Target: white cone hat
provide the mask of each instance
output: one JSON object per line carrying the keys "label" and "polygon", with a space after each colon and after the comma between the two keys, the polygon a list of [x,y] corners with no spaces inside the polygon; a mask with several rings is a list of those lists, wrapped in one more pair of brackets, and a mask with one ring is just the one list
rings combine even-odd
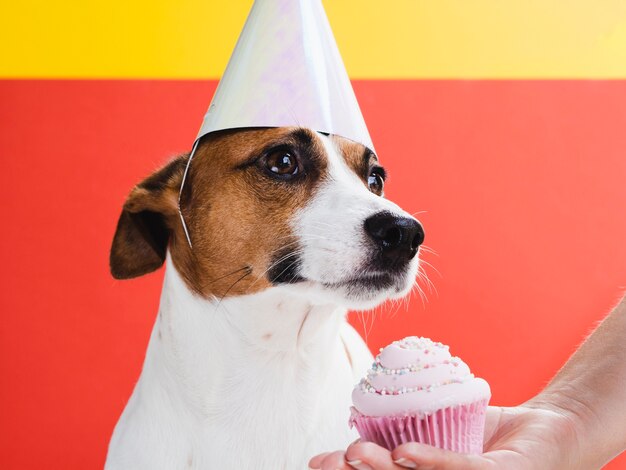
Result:
{"label": "white cone hat", "polygon": [[214,131],[234,128],[296,126],[309,127],[317,131],[339,135],[373,148],[371,140],[320,0],[255,0],[237,44],[204,119],[198,138]]}
{"label": "white cone hat", "polygon": [[374,149],[372,142],[320,0],[255,0],[233,53],[207,112],[187,163],[179,194],[179,214],[188,242],[193,245],[180,206],[180,201],[189,168],[200,138],[214,131],[239,128],[297,126],[308,127],[320,132],[339,135]]}

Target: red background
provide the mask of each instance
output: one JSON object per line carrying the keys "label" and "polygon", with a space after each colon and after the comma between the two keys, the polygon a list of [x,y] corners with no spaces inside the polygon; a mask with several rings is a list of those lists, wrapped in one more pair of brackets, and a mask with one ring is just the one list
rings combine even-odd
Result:
{"label": "red background", "polygon": [[[618,299],[626,284],[626,81],[360,81],[355,88],[379,154],[390,173],[386,194],[410,212],[427,211],[419,216],[426,229],[426,245],[438,252],[424,257],[436,269],[425,267],[436,288],[424,303],[415,296],[407,307],[389,304],[373,313],[351,315],[352,322],[365,334],[372,350],[407,334],[426,335],[448,344],[493,386],[493,404],[513,405],[537,393],[595,324]],[[4,469],[81,469],[102,467],[110,434],[138,377],[158,301],[162,271],[130,282],[113,281],[108,272],[108,251],[119,211],[129,188],[169,157],[189,149],[216,84],[196,81],[7,81],[0,81],[0,195],[2,202],[0,372],[0,467]],[[612,469],[626,468],[625,457],[608,466]]]}

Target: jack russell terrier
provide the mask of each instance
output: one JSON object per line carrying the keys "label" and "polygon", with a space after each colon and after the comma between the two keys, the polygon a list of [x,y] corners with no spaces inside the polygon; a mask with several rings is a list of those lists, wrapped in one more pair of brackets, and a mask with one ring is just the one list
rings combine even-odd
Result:
{"label": "jack russell terrier", "polygon": [[[226,130],[202,137],[179,201],[179,190],[189,155],[180,156],[138,184],[125,201],[111,248],[110,263],[113,277],[124,280],[148,273],[166,264],[159,311],[152,331],[141,376],[110,440],[106,470],[211,469],[306,470],[308,459],[326,449],[344,448],[357,437],[348,427],[351,390],[372,363],[372,356],[362,339],[346,321],[347,309],[371,309],[384,301],[405,296],[414,286],[418,269],[418,251],[425,235],[419,221],[382,196],[385,173],[372,150],[344,138],[295,127]],[[189,229],[190,247],[179,217],[179,207]]]}

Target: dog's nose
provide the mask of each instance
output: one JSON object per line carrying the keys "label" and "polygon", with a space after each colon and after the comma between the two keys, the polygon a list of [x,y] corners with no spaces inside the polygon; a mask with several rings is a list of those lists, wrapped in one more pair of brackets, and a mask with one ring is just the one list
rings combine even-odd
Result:
{"label": "dog's nose", "polygon": [[406,262],[412,259],[415,255],[419,246],[424,242],[424,232],[420,223],[413,218],[404,217],[400,217],[389,212],[380,212],[369,217],[365,222],[365,229],[368,234],[381,249],[382,257],[388,261],[402,261]]}

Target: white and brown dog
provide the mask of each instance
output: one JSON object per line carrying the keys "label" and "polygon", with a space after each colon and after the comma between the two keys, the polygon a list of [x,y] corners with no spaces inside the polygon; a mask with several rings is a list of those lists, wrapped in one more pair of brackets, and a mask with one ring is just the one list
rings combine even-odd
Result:
{"label": "white and brown dog", "polygon": [[356,437],[348,427],[351,390],[373,360],[361,337],[345,322],[347,309],[369,309],[388,299],[405,296],[414,286],[423,231],[418,221],[383,196],[385,173],[372,150],[341,137],[324,135],[304,128],[267,128],[216,132],[204,137],[197,149],[180,202],[194,248],[189,247],[178,213],[178,195],[188,155],[180,156],[136,186],[125,203],[111,247],[111,270],[115,278],[132,278],[158,269],[165,261],[166,269],[159,312],[150,338],[142,374],[112,436],[105,469],[180,469],[305,469],[309,458],[324,450],[344,447]]}

